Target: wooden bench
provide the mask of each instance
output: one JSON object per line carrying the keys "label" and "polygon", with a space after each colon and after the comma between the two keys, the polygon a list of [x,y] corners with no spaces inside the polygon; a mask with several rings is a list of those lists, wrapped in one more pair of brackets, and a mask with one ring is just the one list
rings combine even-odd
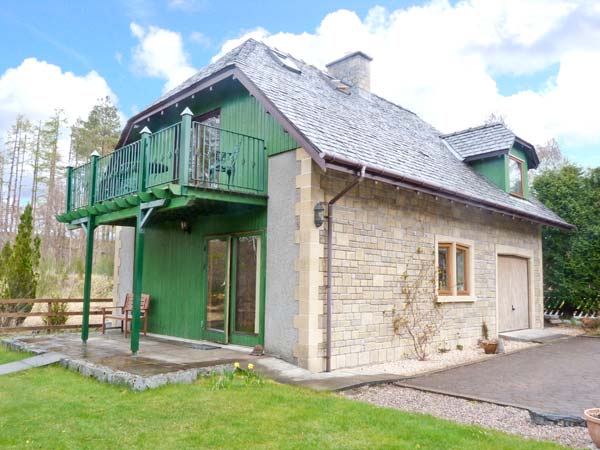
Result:
{"label": "wooden bench", "polygon": [[[105,334],[106,326],[106,319],[115,319],[121,321],[121,331],[125,333],[126,338],[128,334],[128,323],[132,322],[133,299],[133,294],[130,293],[126,295],[124,306],[108,307],[102,307],[102,334]],[[144,336],[147,336],[147,316],[150,300],[150,295],[146,294],[142,294],[141,297],[140,314],[140,318],[143,322],[144,326],[143,328]],[[121,313],[115,312],[110,313],[109,310],[117,310],[120,309]]]}

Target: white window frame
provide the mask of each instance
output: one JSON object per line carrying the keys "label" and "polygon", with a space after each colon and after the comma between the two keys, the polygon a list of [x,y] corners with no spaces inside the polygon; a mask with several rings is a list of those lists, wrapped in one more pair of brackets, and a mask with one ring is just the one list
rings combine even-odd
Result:
{"label": "white window frame", "polygon": [[[449,303],[472,302],[476,301],[475,291],[474,260],[475,248],[474,241],[450,236],[435,235],[435,271],[436,275],[435,280],[435,292],[438,303]],[[468,294],[457,294],[456,270],[452,271],[450,280],[449,281],[452,293],[450,295],[444,294],[439,295],[438,274],[439,267],[438,256],[438,249],[439,244],[450,244],[450,252],[449,259],[452,260],[452,266],[455,267],[456,249],[457,245],[468,248],[468,259],[467,263],[468,271],[467,276]]]}

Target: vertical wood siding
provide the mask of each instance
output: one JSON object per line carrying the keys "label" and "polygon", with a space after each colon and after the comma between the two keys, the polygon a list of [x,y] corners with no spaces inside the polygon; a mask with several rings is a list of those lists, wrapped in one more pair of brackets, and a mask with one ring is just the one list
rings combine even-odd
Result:
{"label": "vertical wood siding", "polygon": [[203,317],[206,292],[204,238],[211,235],[258,230],[264,230],[266,226],[266,208],[257,208],[256,210],[222,215],[200,215],[188,220],[191,226],[191,233],[181,232],[179,221],[164,222],[148,227],[146,231],[143,282],[143,292],[152,294],[148,325],[149,332],[192,339],[202,339],[201,321]]}

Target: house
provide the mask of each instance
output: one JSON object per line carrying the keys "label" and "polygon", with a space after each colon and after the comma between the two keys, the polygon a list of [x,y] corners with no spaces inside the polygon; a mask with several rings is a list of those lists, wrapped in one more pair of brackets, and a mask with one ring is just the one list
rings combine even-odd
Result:
{"label": "house", "polygon": [[[89,300],[93,230],[100,225],[121,225],[117,248],[116,289],[121,300],[127,291],[134,291],[138,309],[141,291],[152,296],[148,322],[149,333],[250,346],[262,344],[267,352],[316,372],[394,360],[410,355],[410,341],[394,333],[391,313],[403,303],[403,286],[426,268],[437,274],[431,288],[443,317],[443,324],[434,345],[471,344],[480,339],[484,322],[492,337],[503,331],[543,327],[542,225],[567,229],[571,226],[539,202],[529,193],[527,176],[539,163],[534,147],[499,123],[444,135],[410,111],[369,92],[370,57],[359,51],[328,64],[326,72],[253,40],[248,40],[128,120],[115,152],[68,171],[67,210],[57,218],[71,227],[84,227],[88,233],[85,296]],[[139,350],[139,321],[134,319],[131,350]],[[86,325],[81,338],[88,339]]]}

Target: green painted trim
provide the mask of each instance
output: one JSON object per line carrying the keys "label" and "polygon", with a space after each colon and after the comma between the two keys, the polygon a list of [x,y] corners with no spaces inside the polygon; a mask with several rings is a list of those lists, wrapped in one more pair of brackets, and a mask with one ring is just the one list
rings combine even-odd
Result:
{"label": "green painted trim", "polygon": [[168,187],[172,194],[176,196],[181,195],[183,195],[182,188],[182,186],[178,184],[170,183],[168,186]]}
{"label": "green painted trim", "polygon": [[163,187],[153,187],[150,189],[152,193],[153,194],[158,198],[163,199],[167,199],[172,198],[172,195],[167,185]]}
{"label": "green painted trim", "polygon": [[106,201],[103,203],[106,208],[110,211],[116,211],[120,210],[120,208],[117,203],[113,200],[109,200],[111,201]]}
{"label": "green painted trim", "polygon": [[126,198],[117,198],[116,197],[115,202],[121,209],[126,208],[130,207],[129,206],[128,202],[124,199]]}
{"label": "green painted trim", "polygon": [[148,202],[153,200],[154,198],[153,194],[149,192],[139,192],[138,195],[142,203],[143,202]]}
{"label": "green painted trim", "polygon": [[227,192],[188,187],[186,191],[186,194],[192,197],[202,199],[235,203],[265,206],[267,205],[267,199],[266,197]]}
{"label": "green painted trim", "polygon": [[96,205],[95,206],[100,214],[105,214],[103,213],[108,213],[111,211],[104,203],[100,203]]}
{"label": "green painted trim", "polygon": [[97,222],[100,226],[100,224],[110,224],[111,222],[115,222],[130,218],[132,218],[136,216],[137,207],[131,207],[129,208],[120,210],[101,215],[97,217]]}
{"label": "green painted trim", "polygon": [[136,193],[136,195],[130,194],[132,195],[128,195],[125,197],[124,198],[129,205],[132,206],[137,206],[140,202],[140,200]]}

